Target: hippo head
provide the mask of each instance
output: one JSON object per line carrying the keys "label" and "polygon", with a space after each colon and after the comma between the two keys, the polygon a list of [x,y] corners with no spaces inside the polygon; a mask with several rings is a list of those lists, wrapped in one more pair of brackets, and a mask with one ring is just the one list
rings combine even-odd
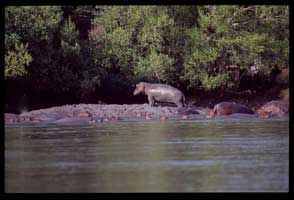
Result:
{"label": "hippo head", "polygon": [[133,93],[135,95],[137,95],[141,93],[145,93],[145,88],[144,83],[140,82],[137,84],[136,83],[136,88]]}

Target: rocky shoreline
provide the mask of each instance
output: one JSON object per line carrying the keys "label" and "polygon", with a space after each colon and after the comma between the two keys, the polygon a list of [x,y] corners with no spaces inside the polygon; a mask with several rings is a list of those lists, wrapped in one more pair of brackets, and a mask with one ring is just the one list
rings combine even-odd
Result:
{"label": "rocky shoreline", "polygon": [[181,117],[177,107],[151,107],[147,104],[135,104],[129,105],[125,104],[121,105],[115,104],[106,105],[94,104],[76,104],[72,105],[67,105],[56,107],[54,107],[26,112],[18,115],[17,114],[5,113],[5,124],[26,123],[33,123],[44,122],[60,124],[61,123],[94,123],[114,121],[121,120],[128,120],[141,119],[150,120],[152,119],[163,120],[167,119],[171,117]]}
{"label": "rocky shoreline", "polygon": [[[171,120],[200,119],[206,119],[209,112],[212,112],[212,109],[203,107],[191,106],[183,108],[168,106],[161,106],[151,107],[147,104],[121,104],[123,105],[115,104],[106,105],[96,104],[76,104],[72,105],[67,105],[30,111],[19,114],[5,113],[5,124],[32,124],[38,123],[69,124],[79,123],[80,124],[92,124],[122,120],[126,120],[130,121],[135,120],[166,120],[173,119]],[[282,117],[288,115],[287,104],[277,101],[273,101],[266,104],[254,114],[234,113],[223,116],[215,116],[218,118],[255,118],[259,117],[263,118],[276,117],[274,116]],[[271,114],[272,111],[276,112],[277,114]],[[283,109],[279,108],[282,104]]]}

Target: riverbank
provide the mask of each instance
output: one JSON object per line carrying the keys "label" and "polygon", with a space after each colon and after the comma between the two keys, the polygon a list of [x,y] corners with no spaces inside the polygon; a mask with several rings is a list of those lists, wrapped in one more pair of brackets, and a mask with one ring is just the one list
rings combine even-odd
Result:
{"label": "riverbank", "polygon": [[[98,104],[75,104],[36,110],[21,113],[20,115],[9,113],[5,113],[5,124],[42,123],[40,122],[59,124],[70,123],[95,124],[93,123],[107,122],[121,120],[126,120],[130,121],[135,120],[165,120],[172,119],[176,120],[189,119],[205,119],[210,116],[212,109],[208,107],[191,106],[180,108],[173,106],[163,106],[159,105],[152,107],[145,103],[146,104],[121,104],[123,105],[115,104],[104,105]],[[215,116],[218,118],[255,118],[259,117],[263,118],[278,117],[288,117],[288,103],[284,101],[270,101],[259,109],[254,114],[238,113],[229,110],[224,116]],[[223,109],[230,109],[229,107]]]}
{"label": "riverbank", "polygon": [[189,114],[190,117],[197,114],[201,114],[205,115],[209,110],[205,108],[196,107],[190,108],[180,108],[169,106],[163,106],[151,107],[147,104],[121,104],[123,105],[115,104],[104,105],[96,104],[76,104],[72,105],[66,105],[57,107],[53,107],[45,109],[40,109],[22,113],[18,115],[17,114],[5,113],[5,124],[24,123],[36,123],[40,122],[57,123],[92,123],[113,121],[120,120],[132,120],[137,119],[152,120],[150,119],[159,120],[165,120],[170,118],[179,119],[187,119]]}
{"label": "riverbank", "polygon": [[[247,91],[234,95],[227,94],[223,97],[216,95],[212,96],[208,95],[201,95],[197,98],[188,98],[188,107],[184,108],[178,108],[171,104],[158,104],[154,107],[150,107],[147,103],[138,104],[106,104],[100,101],[98,104],[76,104],[56,106],[43,109],[39,109],[28,111],[23,111],[19,114],[5,113],[5,124],[32,123],[39,123],[41,122],[59,124],[66,123],[92,123],[107,122],[121,120],[145,120],[190,119],[201,118],[206,119],[208,112],[212,110],[215,105],[223,101],[235,102],[246,106],[256,113],[264,105],[272,100],[283,99],[287,102],[289,102],[289,100],[280,95],[282,91],[286,91],[286,93],[289,97],[289,89],[283,90],[278,87],[265,91],[253,92]],[[266,118],[277,115],[279,116],[288,115],[288,103],[286,104],[278,102],[264,108],[259,116]],[[221,116],[222,118],[257,117],[256,114],[249,115],[247,114],[236,114],[226,116]]]}

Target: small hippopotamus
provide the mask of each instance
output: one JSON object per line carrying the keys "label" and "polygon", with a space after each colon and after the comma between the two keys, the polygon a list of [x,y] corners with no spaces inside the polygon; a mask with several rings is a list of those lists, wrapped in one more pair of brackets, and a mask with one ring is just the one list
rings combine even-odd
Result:
{"label": "small hippopotamus", "polygon": [[275,100],[267,103],[257,110],[256,113],[260,118],[278,117],[282,117],[289,116],[289,102],[287,101],[279,100]]}
{"label": "small hippopotamus", "polygon": [[137,95],[141,93],[147,95],[148,97],[149,104],[150,106],[154,106],[155,101],[160,102],[169,102],[174,103],[179,107],[184,107],[186,106],[184,94],[179,90],[169,85],[165,84],[153,84],[145,82],[138,82],[140,83],[136,84],[136,88],[132,94]]}
{"label": "small hippopotamus", "polygon": [[207,117],[210,118],[215,116],[216,114],[217,116],[224,115],[229,115],[235,113],[239,113],[254,114],[254,113],[251,109],[244,105],[233,102],[222,102],[220,103],[215,105],[213,109],[214,110],[209,111]]}

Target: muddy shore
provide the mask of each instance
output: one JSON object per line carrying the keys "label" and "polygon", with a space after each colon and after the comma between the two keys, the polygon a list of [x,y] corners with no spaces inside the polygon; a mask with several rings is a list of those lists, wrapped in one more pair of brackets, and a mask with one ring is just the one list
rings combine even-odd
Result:
{"label": "muddy shore", "polygon": [[[26,124],[37,123],[70,124],[78,123],[79,124],[91,124],[123,120],[131,121],[150,120],[174,120],[197,119],[206,119],[210,116],[207,114],[213,110],[207,107],[191,106],[180,108],[173,106],[165,106],[159,105],[152,107],[145,103],[146,104],[74,104],[35,110],[19,114],[5,113],[5,124]],[[258,110],[255,114],[235,113],[227,115],[214,117],[214,118],[221,119],[231,118],[235,119],[246,118],[253,118],[262,117],[266,118],[277,117],[288,117],[288,103],[283,101],[270,101]]]}
{"label": "muddy shore", "polygon": [[5,124],[26,123],[40,123],[38,122],[54,123],[58,124],[63,123],[94,123],[114,121],[121,120],[156,120],[179,119],[184,119],[203,116],[207,113],[208,109],[204,108],[197,107],[189,108],[180,108],[169,106],[163,106],[151,107],[147,104],[130,104],[132,105],[125,104],[121,105],[117,104],[104,105],[94,104],[77,104],[73,105],[67,105],[56,107],[51,107],[51,108],[35,110],[27,112],[24,112],[18,115],[17,114],[5,113]]}

